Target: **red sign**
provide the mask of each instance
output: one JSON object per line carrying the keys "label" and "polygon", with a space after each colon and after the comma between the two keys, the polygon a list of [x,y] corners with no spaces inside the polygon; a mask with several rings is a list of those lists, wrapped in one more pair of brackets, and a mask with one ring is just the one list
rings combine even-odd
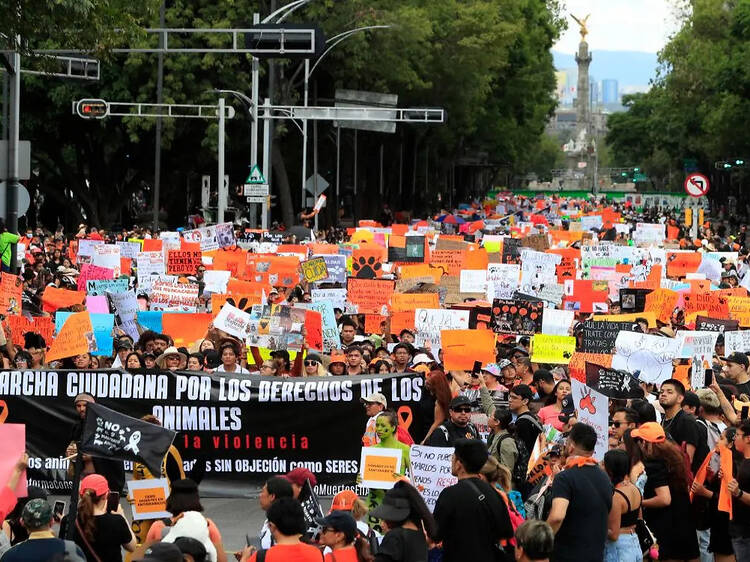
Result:
{"label": "red sign", "polygon": [[692,173],[685,179],[684,187],[687,194],[696,198],[702,197],[708,193],[710,186],[710,181],[705,175],[698,173]]}

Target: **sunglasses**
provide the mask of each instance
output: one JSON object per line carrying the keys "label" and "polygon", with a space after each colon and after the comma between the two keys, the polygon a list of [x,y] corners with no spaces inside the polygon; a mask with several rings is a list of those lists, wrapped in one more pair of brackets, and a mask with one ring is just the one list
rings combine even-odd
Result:
{"label": "sunglasses", "polygon": [[454,412],[463,413],[469,413],[471,412],[471,408],[469,407],[461,407],[453,409]]}
{"label": "sunglasses", "polygon": [[609,424],[610,428],[611,427],[619,428],[622,425],[626,424],[628,422],[618,421],[610,421]]}
{"label": "sunglasses", "polygon": [[315,366],[319,363],[317,361],[313,360],[305,360],[304,363],[305,366]]}

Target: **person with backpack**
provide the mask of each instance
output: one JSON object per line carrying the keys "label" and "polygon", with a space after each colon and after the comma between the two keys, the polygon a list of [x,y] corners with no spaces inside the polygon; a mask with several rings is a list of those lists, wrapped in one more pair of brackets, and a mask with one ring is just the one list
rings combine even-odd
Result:
{"label": "person with backpack", "polygon": [[377,554],[382,535],[370,528],[364,520],[368,513],[368,508],[366,502],[359,497],[356,492],[346,488],[334,496],[329,513],[330,514],[336,511],[341,511],[350,514],[355,520],[359,534],[367,540],[370,546],[370,554]]}
{"label": "person with backpack", "polygon": [[479,433],[474,424],[469,421],[472,409],[470,400],[466,396],[460,395],[451,400],[449,407],[449,419],[442,423],[432,434],[427,444],[433,447],[452,447],[458,439],[479,439]]}
{"label": "person with backpack", "polygon": [[518,448],[510,430],[512,423],[512,415],[509,409],[497,409],[497,407],[489,418],[488,422],[491,432],[488,438],[488,450],[490,455],[496,459],[512,473],[515,468],[516,462],[519,456]]}
{"label": "person with backpack", "polygon": [[515,418],[515,437],[517,441],[523,442],[529,454],[534,450],[534,446],[538,436],[543,430],[543,426],[538,419],[529,409],[529,403],[534,395],[529,386],[521,384],[515,386],[511,391],[509,395],[509,408]]}
{"label": "person with backpack", "polygon": [[[480,478],[488,483],[498,493],[508,509],[508,513],[514,533],[517,529],[525,520],[525,512],[523,506],[523,501],[519,493],[511,488],[511,475],[507,468],[499,463],[494,457],[490,457],[482,468],[479,474]],[[507,542],[506,551],[511,557],[513,553],[508,546],[512,547],[516,545],[516,539],[512,538]]]}

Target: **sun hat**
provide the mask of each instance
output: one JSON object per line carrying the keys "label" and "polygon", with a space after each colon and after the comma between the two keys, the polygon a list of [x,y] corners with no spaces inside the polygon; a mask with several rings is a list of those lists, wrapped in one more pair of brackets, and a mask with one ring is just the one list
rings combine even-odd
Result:
{"label": "sun hat", "polygon": [[155,362],[157,366],[162,370],[165,366],[165,362],[167,358],[172,356],[176,356],[180,357],[183,362],[187,362],[187,355],[180,351],[174,346],[170,346],[157,358]]}

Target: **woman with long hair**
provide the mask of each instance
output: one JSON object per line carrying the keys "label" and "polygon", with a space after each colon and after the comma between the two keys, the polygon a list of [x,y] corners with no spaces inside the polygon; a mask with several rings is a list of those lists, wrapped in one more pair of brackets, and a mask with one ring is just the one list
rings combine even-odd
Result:
{"label": "woman with long hair", "polygon": [[327,372],[323,365],[320,355],[313,353],[307,353],[304,359],[302,377],[326,376]]}
{"label": "woman with long hair", "polygon": [[426,537],[433,541],[437,539],[437,526],[435,521],[420,494],[413,486],[403,481],[399,481],[385,495],[382,504],[369,514],[373,517],[381,519],[383,528],[386,532],[375,558],[375,562],[407,562],[427,560],[428,548]]}
{"label": "woman with long hair", "polygon": [[[696,480],[692,483],[691,490],[694,497],[706,498],[708,502],[707,510],[710,523],[710,540],[708,550],[713,556],[716,562],[732,562],[736,561],[729,531],[729,513],[718,510],[719,497],[721,482],[719,475],[720,470],[715,473],[709,469],[707,481],[703,485]],[[737,430],[733,427],[729,427],[721,435],[714,450],[717,455],[720,447],[726,447],[731,451],[735,467],[743,458],[734,447],[734,442]]]}
{"label": "woman with long hair", "polygon": [[629,480],[630,464],[630,459],[626,451],[619,449],[614,449],[607,452],[604,457],[604,467],[614,487],[614,494],[608,520],[607,541],[605,545],[605,562],[641,562],[643,557],[635,527],[641,510],[642,497],[639,489]]}
{"label": "woman with long hair", "polygon": [[642,495],[644,493],[647,477],[643,460],[643,454],[641,449],[632,436],[632,429],[627,429],[623,436],[623,441],[626,452],[629,458],[630,466],[629,479],[640,491]]}
{"label": "woman with long hair", "polygon": [[562,400],[571,393],[571,385],[568,379],[558,381],[546,402],[546,406],[540,409],[538,416],[541,422],[546,425],[550,425],[559,431],[564,431],[565,424],[559,419],[562,409]]}
{"label": "woman with long hair", "polygon": [[519,452],[513,435],[512,414],[510,410],[506,408],[496,408],[488,419],[488,423],[490,430],[490,434],[488,438],[488,450],[490,455],[496,459],[511,472],[514,470],[516,461],[518,458]]}
{"label": "woman with long hair", "polygon": [[[447,419],[452,393],[450,384],[445,374],[442,370],[432,370],[427,375],[425,385],[427,392],[423,394],[425,401],[425,409],[424,413],[427,418],[432,417],[432,422],[428,428],[426,435],[420,444],[425,444],[433,432]],[[434,403],[430,409],[430,402]]]}
{"label": "woman with long hair", "polygon": [[321,527],[320,544],[328,547],[333,551],[325,556],[325,562],[373,562],[374,558],[371,553],[369,543],[359,533],[355,519],[350,513],[337,509],[324,518],[315,519]]}
{"label": "woman with long hair", "polygon": [[107,506],[109,487],[106,479],[98,474],[90,474],[83,479],[80,484],[78,510],[73,532],[73,540],[82,550],[86,556],[87,560],[106,562],[122,562],[121,547],[130,552],[134,552],[136,545],[136,539],[124,514],[122,507],[119,503],[115,512],[108,511]]}
{"label": "woman with long hair", "polygon": [[125,368],[129,370],[133,369],[133,370],[145,368],[141,355],[135,351],[131,351],[126,357],[125,364]]}
{"label": "woman with long hair", "polygon": [[648,422],[633,430],[630,435],[637,443],[643,454],[647,479],[642,503],[644,518],[657,539],[660,560],[697,561],[699,556],[696,528],[693,518],[690,505],[688,472],[685,458],[681,450],[674,444],[666,440],[664,429],[655,422]]}

